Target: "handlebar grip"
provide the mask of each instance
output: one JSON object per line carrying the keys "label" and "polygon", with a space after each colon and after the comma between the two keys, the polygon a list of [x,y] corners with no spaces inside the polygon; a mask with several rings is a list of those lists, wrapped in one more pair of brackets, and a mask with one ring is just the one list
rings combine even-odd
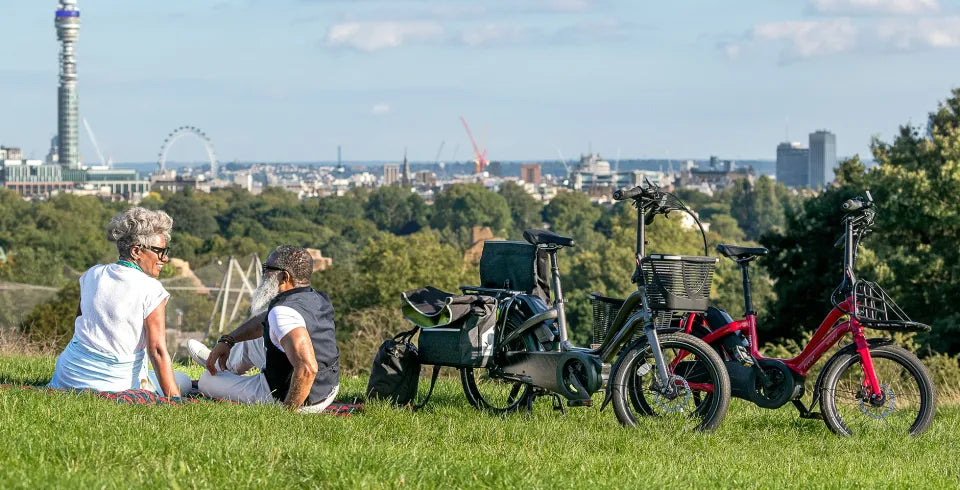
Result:
{"label": "handlebar grip", "polygon": [[856,199],[851,199],[844,202],[842,206],[843,210],[848,212],[855,211],[859,210],[865,206],[862,200]]}
{"label": "handlebar grip", "polygon": [[644,190],[641,186],[637,186],[629,189],[621,189],[614,191],[613,195],[613,199],[619,201],[634,198],[643,194],[644,194]]}

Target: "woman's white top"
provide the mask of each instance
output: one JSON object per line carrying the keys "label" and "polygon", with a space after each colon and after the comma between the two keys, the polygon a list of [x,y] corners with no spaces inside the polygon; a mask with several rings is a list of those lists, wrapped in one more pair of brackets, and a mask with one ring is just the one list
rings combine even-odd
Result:
{"label": "woman's white top", "polygon": [[118,264],[95,265],[80,277],[80,298],[81,316],[76,318],[74,337],[88,347],[103,353],[115,355],[122,360],[129,360],[145,348],[144,320],[170,296],[158,280],[136,269]]}
{"label": "woman's white top", "polygon": [[95,265],[80,277],[80,300],[81,316],[76,318],[74,338],[58,358],[56,370],[49,386],[56,388],[91,388],[103,391],[117,391],[145,387],[146,376],[144,320],[170,296],[158,280],[136,269],[118,264]]}

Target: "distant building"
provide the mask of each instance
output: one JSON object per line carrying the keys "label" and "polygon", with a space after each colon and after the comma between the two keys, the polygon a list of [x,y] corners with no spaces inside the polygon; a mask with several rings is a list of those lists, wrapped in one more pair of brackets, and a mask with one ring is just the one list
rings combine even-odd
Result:
{"label": "distant building", "polygon": [[526,183],[537,185],[541,184],[541,165],[536,163],[532,164],[523,164],[521,168],[521,179]]}
{"label": "distant building", "polygon": [[798,142],[782,142],[777,147],[776,172],[776,180],[788,187],[804,187],[808,185],[809,179],[808,171],[809,163],[809,150]]}
{"label": "distant building", "polygon": [[412,184],[412,177],[409,162],[405,151],[404,155],[402,171],[401,184],[404,187],[410,187]]}
{"label": "distant building", "polygon": [[[44,199],[49,197],[55,192],[61,192],[74,188],[74,183],[64,180],[62,167],[58,164],[48,165],[39,160],[5,159],[2,166],[2,172],[0,176],[3,182],[3,187],[14,191],[24,198],[37,198]],[[7,148],[6,156],[10,156],[11,149]],[[16,156],[20,156],[18,148]]]}
{"label": "distant building", "polygon": [[415,186],[419,188],[432,188],[437,186],[437,178],[435,173],[431,171],[423,170],[421,171],[417,171],[415,175]]}
{"label": "distant building", "polygon": [[819,130],[809,135],[809,176],[808,184],[811,189],[818,189],[823,188],[831,184],[835,180],[834,169],[837,165],[836,144],[836,136],[828,131],[824,130]]}
{"label": "distant building", "polygon": [[0,161],[7,160],[22,160],[22,152],[20,148],[14,147],[8,147],[0,146]]}
{"label": "distant building", "polygon": [[488,164],[486,169],[490,176],[497,177],[503,177],[503,167],[501,161],[493,161]]}
{"label": "distant building", "polygon": [[400,166],[396,164],[386,164],[383,168],[383,185],[392,185],[400,182]]}
{"label": "distant building", "polygon": [[752,182],[753,176],[753,168],[746,166],[737,167],[736,162],[731,160],[720,160],[715,156],[711,156],[710,159],[709,167],[705,169],[697,168],[691,168],[686,174],[681,177],[680,185],[684,187],[703,187],[715,189],[727,187],[737,180],[746,179]]}

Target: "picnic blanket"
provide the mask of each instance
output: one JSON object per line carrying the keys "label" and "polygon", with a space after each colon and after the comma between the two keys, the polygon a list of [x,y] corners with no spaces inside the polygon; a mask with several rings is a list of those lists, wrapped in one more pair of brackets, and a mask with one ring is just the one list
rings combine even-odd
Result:
{"label": "picnic blanket", "polygon": [[[0,392],[5,390],[18,389],[50,393],[64,393],[87,394],[124,404],[137,405],[171,405],[176,406],[197,403],[203,401],[210,401],[223,403],[238,404],[234,401],[207,397],[194,390],[193,392],[181,397],[163,397],[154,392],[141,389],[132,389],[119,392],[104,392],[91,389],[73,390],[63,390],[31,385],[0,384]],[[353,403],[334,401],[321,413],[342,416],[349,416],[363,411],[363,405],[359,403]],[[194,388],[196,388],[196,381],[194,381]]]}

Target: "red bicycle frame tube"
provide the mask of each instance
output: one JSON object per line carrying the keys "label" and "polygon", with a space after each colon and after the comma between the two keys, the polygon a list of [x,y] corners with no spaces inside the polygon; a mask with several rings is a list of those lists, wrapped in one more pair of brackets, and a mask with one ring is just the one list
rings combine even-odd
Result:
{"label": "red bicycle frame tube", "polygon": [[[811,367],[818,362],[825,352],[840,341],[848,333],[852,333],[856,349],[861,358],[864,375],[863,387],[869,387],[873,395],[879,395],[881,391],[862,326],[854,318],[838,323],[840,319],[851,311],[853,298],[850,297],[831,311],[822,322],[809,342],[796,357],[789,359],[768,358],[760,355],[757,346],[759,342],[756,331],[756,315],[748,314],[745,319],[734,321],[704,336],[702,340],[710,344],[727,335],[740,331],[748,340],[750,352],[757,360],[773,359],[782,361],[792,370],[805,377]],[[684,322],[683,329],[690,334],[693,326],[693,315],[688,315]],[[684,356],[678,356],[675,363]]]}

